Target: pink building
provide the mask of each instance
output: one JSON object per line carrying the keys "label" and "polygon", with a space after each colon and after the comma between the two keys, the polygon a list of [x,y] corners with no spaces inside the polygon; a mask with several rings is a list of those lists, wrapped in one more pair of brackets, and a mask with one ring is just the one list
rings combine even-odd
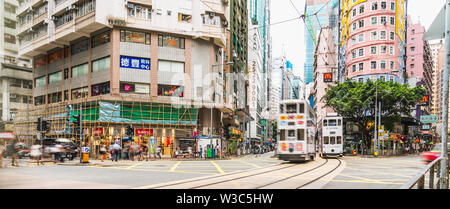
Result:
{"label": "pink building", "polygon": [[382,1],[378,0],[368,0],[354,6],[350,13],[350,19],[349,38],[346,42],[346,58],[345,62],[346,72],[346,77],[361,82],[370,79],[374,80],[381,79],[386,81],[391,80],[397,82],[404,80],[399,75],[400,62],[399,64],[399,45],[400,39],[395,33],[395,0],[389,0]]}
{"label": "pink building", "polygon": [[[314,85],[311,91],[311,95],[313,95],[314,99],[314,113],[316,111],[317,121],[321,121],[327,114],[336,112],[331,108],[325,106],[325,102],[323,98],[325,95],[330,85],[334,85],[334,83],[337,79],[337,65],[336,61],[337,57],[336,52],[336,48],[332,33],[332,30],[329,26],[320,30],[318,41],[315,51],[314,58],[313,73]],[[325,82],[325,75],[331,73],[332,75],[331,82]]]}

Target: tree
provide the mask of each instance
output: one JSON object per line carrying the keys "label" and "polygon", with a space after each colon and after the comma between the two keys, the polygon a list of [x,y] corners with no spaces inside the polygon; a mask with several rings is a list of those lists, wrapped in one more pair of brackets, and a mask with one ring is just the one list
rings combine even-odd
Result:
{"label": "tree", "polygon": [[396,83],[391,81],[387,82],[379,80],[375,82],[369,80],[366,82],[355,82],[347,79],[344,83],[340,83],[335,86],[331,86],[324,97],[325,102],[325,106],[330,107],[340,115],[344,117],[347,122],[351,122],[358,126],[366,143],[370,147],[373,128],[368,125],[374,122],[375,106],[376,95],[378,95],[377,100],[382,103],[381,114],[381,119],[388,129],[392,129],[394,123],[400,121],[402,115],[410,115],[412,109],[420,101],[426,90],[420,85],[413,88],[409,88],[408,84],[404,84]]}

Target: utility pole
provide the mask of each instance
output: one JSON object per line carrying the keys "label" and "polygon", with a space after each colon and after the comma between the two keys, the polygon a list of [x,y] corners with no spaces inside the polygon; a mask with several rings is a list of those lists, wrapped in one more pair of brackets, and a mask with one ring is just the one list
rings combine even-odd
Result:
{"label": "utility pole", "polygon": [[82,121],[82,104],[80,104],[80,112],[79,116],[80,122],[79,128],[80,126],[80,154],[79,152],[80,156],[79,154],[80,158],[80,163],[82,163],[82,145],[83,137],[82,132],[83,134]]}
{"label": "utility pole", "polygon": [[378,137],[378,131],[377,116],[378,110],[377,112],[378,107],[377,109],[378,104],[377,97],[377,89],[378,79],[376,82],[376,92],[375,109],[374,116],[375,114],[374,125],[374,130],[375,128],[374,134],[374,138],[373,142],[374,148],[374,154],[376,157],[375,153],[377,152],[377,148],[379,147],[374,147],[377,145]]}
{"label": "utility pole", "polygon": [[449,91],[448,93],[449,86],[450,50],[450,0],[447,0],[445,6],[445,45],[444,66],[444,83],[442,101],[442,122],[443,124],[442,129],[441,142],[442,146],[441,151],[441,156],[443,159],[441,160],[440,183],[440,188],[444,189],[448,189],[448,154],[447,156],[448,150],[447,144],[448,128],[448,103]]}

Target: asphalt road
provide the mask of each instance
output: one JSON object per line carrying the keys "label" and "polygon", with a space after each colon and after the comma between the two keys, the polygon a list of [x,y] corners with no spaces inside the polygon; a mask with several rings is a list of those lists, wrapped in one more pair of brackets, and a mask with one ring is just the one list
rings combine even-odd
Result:
{"label": "asphalt road", "polygon": [[[75,163],[58,164],[48,163],[42,166],[38,166],[28,160],[22,160],[19,167],[0,168],[0,188],[5,189],[32,188],[65,188],[79,189],[84,188],[102,188],[106,189],[119,188],[133,188],[212,175],[223,174],[237,171],[262,168],[281,163],[282,161],[271,157],[274,153],[267,153],[258,157],[251,155],[229,160],[175,160],[127,161],[115,162],[107,161],[103,162],[91,160],[89,165],[79,165]],[[325,177],[307,188],[312,189],[389,189],[398,188],[419,172],[425,165],[417,155],[385,158],[370,158],[347,156],[342,157],[344,164],[335,172]],[[304,163],[305,167],[312,166],[313,163]],[[10,161],[6,160],[5,164]]]}

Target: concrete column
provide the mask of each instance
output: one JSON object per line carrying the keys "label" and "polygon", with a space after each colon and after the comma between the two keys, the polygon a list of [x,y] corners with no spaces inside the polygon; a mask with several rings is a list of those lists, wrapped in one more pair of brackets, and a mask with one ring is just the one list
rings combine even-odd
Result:
{"label": "concrete column", "polygon": [[158,81],[158,34],[156,33],[152,33],[151,36],[151,44],[150,46],[151,50],[150,55],[151,53],[151,58],[150,82],[150,96],[153,97],[157,97]]}
{"label": "concrete column", "polygon": [[111,75],[110,82],[110,94],[113,95],[119,95],[120,89],[120,30],[116,28],[113,28],[111,32],[111,47],[110,68],[110,77]]}
{"label": "concrete column", "polygon": [[190,38],[186,38],[185,41],[185,73],[184,92],[184,99],[188,100],[192,98],[192,90],[191,79],[193,78],[191,78],[192,54],[192,39]]}
{"label": "concrete column", "polygon": [[4,78],[2,81],[2,118],[3,121],[8,121],[9,119],[9,93],[8,89],[9,85],[9,81],[8,78]]}

